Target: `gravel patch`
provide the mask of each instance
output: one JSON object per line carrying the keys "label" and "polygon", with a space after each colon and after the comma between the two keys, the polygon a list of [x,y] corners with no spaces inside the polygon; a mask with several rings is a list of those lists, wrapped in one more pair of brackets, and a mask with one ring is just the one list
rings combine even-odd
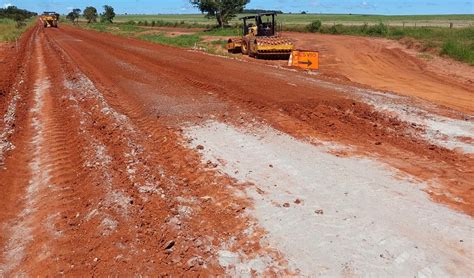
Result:
{"label": "gravel patch", "polygon": [[[295,139],[268,127],[255,131],[246,131],[218,122],[208,122],[205,126],[186,127],[185,134],[191,139],[190,147],[205,146],[201,150],[203,163],[209,160],[216,163],[221,173],[232,177],[243,183],[254,184],[244,191],[254,201],[255,207],[251,213],[268,233],[268,239],[272,247],[279,249],[286,257],[292,270],[306,276],[390,276],[394,277],[423,276],[469,276],[474,270],[471,263],[474,259],[472,237],[474,230],[474,222],[469,216],[456,212],[445,206],[432,202],[423,190],[427,185],[373,160],[355,157],[338,157],[327,152],[326,148],[321,148]],[[235,269],[246,268],[236,256],[223,250],[221,264],[226,267],[234,265]]]}

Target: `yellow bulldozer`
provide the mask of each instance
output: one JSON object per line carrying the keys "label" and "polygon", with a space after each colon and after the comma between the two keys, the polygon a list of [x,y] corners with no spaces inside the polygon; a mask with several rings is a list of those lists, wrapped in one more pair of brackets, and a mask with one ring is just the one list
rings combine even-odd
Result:
{"label": "yellow bulldozer", "polygon": [[243,22],[243,33],[242,37],[228,39],[227,47],[228,53],[242,53],[242,54],[257,58],[281,58],[288,59],[294,49],[294,44],[289,39],[279,36],[276,31],[276,20],[275,22],[276,13],[270,12],[272,13],[262,13],[255,15],[240,18]]}
{"label": "yellow bulldozer", "polygon": [[51,27],[58,28],[59,14],[54,12],[44,12],[40,17],[41,22],[42,22],[44,27],[47,28]]}

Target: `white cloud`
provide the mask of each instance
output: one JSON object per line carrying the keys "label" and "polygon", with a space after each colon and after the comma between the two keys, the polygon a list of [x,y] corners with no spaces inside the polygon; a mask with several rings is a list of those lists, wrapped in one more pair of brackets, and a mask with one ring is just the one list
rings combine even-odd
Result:
{"label": "white cloud", "polygon": [[11,3],[7,3],[2,6],[5,8],[7,8],[14,5]]}

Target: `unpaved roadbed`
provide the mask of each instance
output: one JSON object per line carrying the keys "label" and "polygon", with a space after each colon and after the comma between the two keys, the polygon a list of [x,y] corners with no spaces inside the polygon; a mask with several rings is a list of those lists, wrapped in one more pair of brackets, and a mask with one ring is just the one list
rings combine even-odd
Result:
{"label": "unpaved roadbed", "polygon": [[0,99],[0,188],[4,194],[0,195],[0,275],[68,275],[72,276],[145,275],[262,275],[412,275],[425,276],[462,275],[472,273],[473,189],[474,116],[462,109],[454,110],[419,99],[369,88],[356,83],[308,74],[258,62],[234,60],[66,26],[59,29],[44,29],[36,26],[22,38],[17,55],[9,55],[8,70],[2,70],[2,95]]}

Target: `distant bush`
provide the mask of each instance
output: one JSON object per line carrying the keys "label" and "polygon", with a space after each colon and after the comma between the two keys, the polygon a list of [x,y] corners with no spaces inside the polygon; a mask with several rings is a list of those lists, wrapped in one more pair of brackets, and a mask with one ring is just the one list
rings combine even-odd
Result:
{"label": "distant bush", "polygon": [[371,36],[384,36],[388,33],[388,29],[386,25],[381,22],[379,24],[372,26],[371,26],[366,30],[366,34],[370,35]]}
{"label": "distant bush", "polygon": [[336,24],[338,25],[325,26],[321,27],[320,31],[321,33],[332,34],[344,34],[345,28],[345,26],[341,24]]}
{"label": "distant bush", "polygon": [[311,22],[307,27],[308,31],[314,33],[320,31],[322,24],[323,23],[319,20],[318,20]]}
{"label": "distant bush", "polygon": [[366,34],[368,31],[369,27],[368,23],[365,22],[360,28],[361,33],[362,33]]}
{"label": "distant bush", "polygon": [[391,36],[395,38],[399,38],[397,39],[404,37],[406,34],[405,30],[402,28],[391,28],[390,31],[390,36]]}

